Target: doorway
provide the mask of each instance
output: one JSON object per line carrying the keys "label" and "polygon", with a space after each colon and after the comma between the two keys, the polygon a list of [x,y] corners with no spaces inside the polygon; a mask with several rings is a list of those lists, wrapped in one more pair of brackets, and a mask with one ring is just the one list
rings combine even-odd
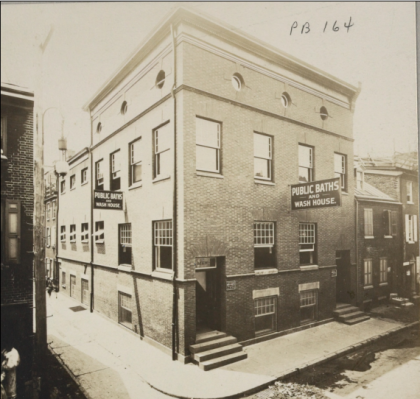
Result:
{"label": "doorway", "polygon": [[215,330],[221,331],[221,284],[220,271],[216,263],[216,267],[203,270],[196,270],[196,329],[198,333]]}
{"label": "doorway", "polygon": [[351,303],[354,296],[354,294],[351,290],[351,279],[350,250],[341,250],[336,252],[336,264],[337,268],[336,285],[336,301],[343,303]]}
{"label": "doorway", "polygon": [[75,287],[76,289],[76,276],[72,275],[70,275],[70,297],[75,298],[76,298]]}

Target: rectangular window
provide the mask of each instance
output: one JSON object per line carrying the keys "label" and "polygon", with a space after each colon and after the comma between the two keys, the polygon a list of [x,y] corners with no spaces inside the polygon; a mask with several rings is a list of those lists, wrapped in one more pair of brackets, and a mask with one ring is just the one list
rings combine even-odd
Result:
{"label": "rectangular window", "polygon": [[84,279],[81,279],[81,301],[83,305],[89,306],[89,284],[88,280]]}
{"label": "rectangular window", "polygon": [[121,292],[118,293],[119,299],[119,323],[126,326],[130,328],[132,327],[132,296]]}
{"label": "rectangular window", "polygon": [[82,185],[86,183],[87,183],[88,177],[88,168],[84,168],[83,170],[82,168],[81,175],[81,183]]}
{"label": "rectangular window", "polygon": [[66,272],[62,271],[61,276],[61,284],[63,288],[66,288]]}
{"label": "rectangular window", "polygon": [[51,262],[49,258],[46,258],[45,261],[45,267],[46,277],[51,277],[51,265],[50,261]]}
{"label": "rectangular window", "polygon": [[56,218],[56,213],[57,211],[56,206],[56,202],[55,199],[52,203],[52,220],[55,220]]}
{"label": "rectangular window", "polygon": [[407,181],[406,184],[407,197],[406,199],[408,203],[413,203],[413,185],[411,181]]}
{"label": "rectangular window", "polygon": [[51,245],[51,231],[50,227],[47,227],[46,230],[46,247],[50,247]]}
{"label": "rectangular window", "polygon": [[317,320],[317,312],[318,292],[315,290],[308,291],[304,291],[300,292],[300,320],[302,324],[311,322]]}
{"label": "rectangular window", "polygon": [[356,186],[358,190],[363,190],[363,180],[364,182],[363,172],[359,171],[356,171]]}
{"label": "rectangular window", "polygon": [[81,242],[83,243],[87,243],[89,242],[89,238],[88,223],[82,223],[81,226]]}
{"label": "rectangular window", "polygon": [[392,236],[392,212],[389,210],[384,210],[383,213],[384,231],[384,236]]}
{"label": "rectangular window", "polygon": [[65,242],[66,240],[66,226],[61,226],[60,231],[60,240],[61,242]]}
{"label": "rectangular window", "polygon": [[341,154],[334,154],[334,177],[335,177],[340,179],[341,189],[345,192],[347,187],[346,168],[347,170],[346,156]]}
{"label": "rectangular window", "polygon": [[275,243],[275,230],[273,222],[254,222],[254,268],[271,268],[276,267],[276,260],[274,247]]}
{"label": "rectangular window", "polygon": [[388,267],[387,258],[380,258],[380,283],[386,283],[388,280]]}
{"label": "rectangular window", "polygon": [[20,261],[20,248],[21,226],[21,208],[20,201],[16,200],[6,200],[4,203],[2,200],[2,230],[1,234],[2,246],[2,260],[11,264],[18,264]]}
{"label": "rectangular window", "polygon": [[254,133],[254,177],[258,179],[272,180],[272,165],[273,145],[273,141],[272,137],[258,133]]}
{"label": "rectangular window", "polygon": [[1,118],[1,155],[2,157],[7,155],[7,118],[3,116]]}
{"label": "rectangular window", "polygon": [[98,243],[104,243],[104,221],[99,221],[95,223],[95,242]]}
{"label": "rectangular window", "polygon": [[200,118],[196,118],[196,169],[202,171],[217,173],[221,173],[220,162],[221,134],[221,125],[220,123],[207,120]]}
{"label": "rectangular window", "polygon": [[154,264],[156,269],[162,268],[163,269],[172,269],[172,246],[173,242],[172,233],[172,220],[168,220],[164,221],[158,221],[154,222],[153,226],[154,236]]}
{"label": "rectangular window", "polygon": [[315,264],[317,260],[316,257],[317,253],[316,230],[316,225],[313,223],[299,223],[299,247],[300,261],[300,265],[306,265]]}
{"label": "rectangular window", "polygon": [[53,226],[51,229],[51,244],[54,249],[56,245],[56,226]]}
{"label": "rectangular window", "polygon": [[70,242],[74,243],[75,241],[76,243],[76,226],[77,225],[74,224],[70,225]]}
{"label": "rectangular window", "polygon": [[111,173],[110,180],[110,188],[112,191],[121,189],[121,175],[120,177],[121,169],[121,160],[120,158],[121,154],[120,150],[118,150],[110,155],[110,168],[111,166],[110,173]]}
{"label": "rectangular window", "polygon": [[299,183],[305,183],[313,181],[314,177],[313,168],[313,159],[314,151],[313,147],[303,145],[299,145],[299,154],[298,152],[299,160]]}
{"label": "rectangular window", "polygon": [[153,176],[154,178],[165,177],[169,177],[171,168],[170,151],[171,144],[170,141],[171,136],[168,123],[160,128],[153,131],[153,153],[154,151]]}
{"label": "rectangular window", "polygon": [[51,205],[48,201],[46,208],[46,220],[48,221],[50,220],[51,210]]}
{"label": "rectangular window", "polygon": [[71,177],[70,175],[70,190],[74,189],[76,185],[76,175],[72,175]]}
{"label": "rectangular window", "polygon": [[70,275],[70,296],[74,298],[76,298],[76,276],[74,275]]}
{"label": "rectangular window", "polygon": [[119,264],[125,264],[132,265],[132,237],[131,226],[130,222],[125,224],[120,224],[119,227]]}
{"label": "rectangular window", "polygon": [[98,190],[104,190],[104,185],[103,166],[103,160],[99,160],[101,161],[97,161],[95,165],[95,189]]}
{"label": "rectangular window", "polygon": [[142,142],[140,138],[133,142],[129,145],[130,155],[130,186],[142,181],[142,166],[141,145]]}
{"label": "rectangular window", "polygon": [[63,179],[60,183],[60,188],[61,194],[64,194],[66,190],[66,181],[64,180]]}
{"label": "rectangular window", "polygon": [[261,335],[275,331],[276,331],[276,318],[277,308],[276,304],[277,300],[277,297],[266,297],[264,298],[259,298],[254,301],[255,330],[256,335]]}
{"label": "rectangular window", "polygon": [[391,214],[391,232],[392,236],[396,236],[397,234],[397,213],[396,211],[392,211]]}
{"label": "rectangular window", "polygon": [[364,262],[364,284],[365,286],[369,286],[372,285],[372,260],[370,259],[365,259]]}
{"label": "rectangular window", "polygon": [[373,237],[373,210],[371,209],[364,209],[364,233],[365,237]]}
{"label": "rectangular window", "polygon": [[406,237],[406,241],[409,243],[413,243],[417,242],[417,215],[410,215],[406,214],[405,217]]}

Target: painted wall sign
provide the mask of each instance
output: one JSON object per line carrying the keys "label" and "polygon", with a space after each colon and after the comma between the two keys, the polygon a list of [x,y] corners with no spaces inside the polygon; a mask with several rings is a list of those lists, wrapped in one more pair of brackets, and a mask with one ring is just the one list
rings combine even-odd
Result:
{"label": "painted wall sign", "polygon": [[201,269],[216,268],[217,265],[215,257],[198,257],[200,258],[196,258],[196,269]]}
{"label": "painted wall sign", "polygon": [[232,281],[227,281],[226,284],[226,289],[227,291],[231,291],[236,290],[236,280],[230,280]]}
{"label": "painted wall sign", "polygon": [[110,191],[100,191],[94,190],[94,209],[104,209],[123,210],[123,193]]}
{"label": "painted wall sign", "polygon": [[341,187],[339,178],[330,179],[301,184],[291,185],[291,204],[292,210],[319,208],[337,206],[341,206]]}

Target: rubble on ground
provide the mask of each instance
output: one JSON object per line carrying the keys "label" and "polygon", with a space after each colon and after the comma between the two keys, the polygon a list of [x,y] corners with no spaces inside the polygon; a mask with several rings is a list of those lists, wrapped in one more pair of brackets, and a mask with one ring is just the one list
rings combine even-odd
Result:
{"label": "rubble on ground", "polygon": [[323,394],[323,390],[311,385],[303,385],[295,383],[286,383],[276,382],[274,386],[270,386],[268,390],[262,392],[262,393],[255,395],[254,399],[287,399],[291,398],[296,399],[328,399],[328,397]]}

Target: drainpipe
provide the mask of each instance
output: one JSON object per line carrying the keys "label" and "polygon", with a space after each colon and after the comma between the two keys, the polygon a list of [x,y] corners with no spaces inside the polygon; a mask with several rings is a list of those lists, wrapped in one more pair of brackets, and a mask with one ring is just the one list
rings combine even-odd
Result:
{"label": "drainpipe", "polygon": [[176,115],[176,99],[175,95],[176,81],[176,49],[175,36],[172,23],[170,27],[171,31],[173,54],[173,68],[174,82],[171,91],[174,109],[173,112],[174,140],[174,167],[173,190],[173,287],[172,332],[172,359],[173,361],[177,359],[176,346],[176,337],[178,313],[177,302],[177,286],[176,282],[177,274],[177,152],[176,147],[177,142]]}
{"label": "drainpipe", "polygon": [[60,198],[59,191],[59,175],[55,170],[56,182],[56,206],[55,227],[56,232],[55,237],[55,249],[54,247],[55,253],[55,267],[58,275],[56,277],[58,282],[57,291],[60,291],[60,273],[58,265],[58,240],[59,234],[58,230],[59,225],[58,220],[59,222],[58,216],[59,218],[59,196]]}
{"label": "drainpipe", "polygon": [[359,210],[358,201],[355,197],[355,204],[356,208],[355,217],[355,239],[356,259],[356,305],[358,305],[359,299],[359,255],[358,242],[358,238],[359,224],[358,226]]}
{"label": "drainpipe", "polygon": [[90,191],[91,195],[90,208],[90,241],[89,239],[90,247],[90,253],[91,257],[90,261],[91,275],[91,284],[90,305],[90,312],[93,313],[94,307],[94,267],[93,263],[94,259],[94,229],[93,222],[94,224],[93,218],[94,219],[93,215],[94,193],[94,188],[93,181],[94,177],[92,148],[93,144],[93,135],[92,128],[91,113],[89,113],[90,120],[91,124],[91,144],[89,148],[88,147],[90,162],[90,181],[89,183],[91,188]]}

